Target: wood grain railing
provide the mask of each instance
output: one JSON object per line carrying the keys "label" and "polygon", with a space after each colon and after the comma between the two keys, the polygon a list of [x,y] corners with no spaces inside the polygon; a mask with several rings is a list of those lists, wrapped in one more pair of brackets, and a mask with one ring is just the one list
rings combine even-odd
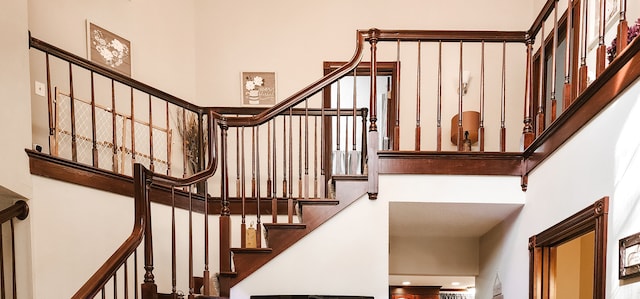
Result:
{"label": "wood grain railing", "polygon": [[[25,220],[29,213],[29,206],[25,201],[19,200],[10,206],[0,211],[0,298],[10,298],[17,299],[18,298],[16,267],[16,252],[15,241],[14,218],[21,220]],[[8,230],[9,236],[4,235]],[[9,248],[4,247],[9,244]]]}
{"label": "wood grain railing", "polygon": [[[204,113],[202,108],[121,74],[58,48],[34,37],[30,37],[30,48],[38,50],[31,59],[35,80],[45,82],[48,126],[48,132],[40,132],[36,134],[48,134],[48,143],[43,149],[52,155],[122,174],[132,175],[133,163],[141,163],[153,171],[173,176],[186,176],[203,168],[201,146],[201,140],[190,140],[191,150],[171,149],[174,142],[185,146],[183,142],[176,142],[178,136],[182,141],[201,136],[202,128],[198,126],[202,119]],[[182,151],[181,156],[175,153]]]}

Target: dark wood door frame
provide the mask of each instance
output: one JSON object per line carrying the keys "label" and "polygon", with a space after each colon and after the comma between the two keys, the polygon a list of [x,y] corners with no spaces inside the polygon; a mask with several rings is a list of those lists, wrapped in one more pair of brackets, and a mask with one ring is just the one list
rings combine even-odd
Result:
{"label": "dark wood door frame", "polygon": [[[394,150],[398,150],[399,140],[399,136],[394,135],[395,128],[399,125],[399,107],[398,103],[399,95],[399,82],[400,62],[396,61],[392,62],[377,62],[377,66],[378,76],[390,76],[390,83],[391,91],[387,99],[387,127],[378,129],[384,131],[385,136],[389,136],[389,143]],[[332,170],[331,156],[332,150],[332,144],[329,142],[325,142],[324,149],[325,160],[324,167],[326,175],[324,179],[329,180],[331,176]],[[328,61],[323,63],[323,74],[326,75],[347,63],[343,62]],[[370,76],[370,62],[360,62],[356,69],[357,76]],[[326,141],[332,140],[333,132],[330,119],[327,117],[324,122],[324,128],[325,136],[321,136]],[[323,107],[327,108],[331,108],[331,85],[323,90]],[[349,72],[346,76],[353,76],[353,72]]]}

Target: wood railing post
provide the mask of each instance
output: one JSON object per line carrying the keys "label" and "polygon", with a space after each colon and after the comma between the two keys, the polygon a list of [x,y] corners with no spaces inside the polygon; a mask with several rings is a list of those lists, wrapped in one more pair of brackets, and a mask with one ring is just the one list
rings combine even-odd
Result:
{"label": "wood railing post", "polygon": [[369,199],[377,199],[378,189],[378,161],[377,150],[378,144],[377,115],[377,85],[376,81],[377,73],[377,61],[376,57],[377,49],[377,43],[380,32],[376,29],[371,29],[369,32],[369,40],[371,47],[371,58],[370,71],[371,81],[370,104],[370,121],[367,146],[368,166],[368,193]]}
{"label": "wood railing post", "polygon": [[533,141],[535,137],[532,124],[533,120],[532,115],[532,71],[532,49],[534,40],[532,36],[527,36],[526,64],[525,85],[524,122],[523,133],[523,149],[526,149]]}
{"label": "wood railing post", "polygon": [[228,126],[225,118],[220,120],[221,136],[221,155],[220,159],[221,171],[221,212],[219,220],[220,228],[220,272],[231,272],[230,243],[231,232],[230,217],[230,207],[228,181],[228,165],[227,161],[228,157],[228,139],[227,141]]}
{"label": "wood railing post", "polygon": [[144,266],[145,272],[144,277],[144,281],[141,287],[141,294],[143,299],[153,298],[157,298],[157,286],[155,282],[153,271],[154,267],[153,254],[153,248],[151,222],[150,207],[150,201],[148,196],[149,186],[149,179],[146,171],[142,165],[137,162],[134,166],[134,178],[135,186],[134,195],[136,199],[136,209],[142,210],[144,222]]}
{"label": "wood railing post", "polygon": [[[228,165],[227,161],[228,157],[228,139],[227,141],[228,127],[226,118],[222,118],[219,122],[221,130],[220,164],[221,168],[221,210],[219,220],[219,227],[220,231],[219,238],[219,247],[220,273],[231,273],[231,229],[229,193],[228,180]],[[221,283],[220,296],[229,297],[230,286],[229,283],[229,278],[221,275]]]}

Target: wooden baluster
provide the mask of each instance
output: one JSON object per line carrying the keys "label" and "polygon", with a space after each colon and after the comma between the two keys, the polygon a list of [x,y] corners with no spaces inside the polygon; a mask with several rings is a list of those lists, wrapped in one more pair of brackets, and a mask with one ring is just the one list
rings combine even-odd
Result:
{"label": "wooden baluster", "polygon": [[370,38],[369,39],[371,49],[370,51],[371,55],[370,72],[371,81],[370,102],[370,122],[368,138],[370,141],[368,144],[367,152],[368,160],[368,189],[367,191],[369,199],[376,199],[378,194],[378,158],[377,156],[379,136],[376,122],[377,122],[377,51],[377,47],[378,37],[380,33],[377,29],[373,29],[369,31]]}
{"label": "wooden baluster", "polygon": [[[400,39],[397,40],[397,45],[396,62],[398,66],[398,71],[396,75],[395,82],[396,89],[395,92],[397,97],[395,101],[396,106],[395,113],[395,123],[393,139],[393,150],[399,150],[400,134],[400,76],[401,72],[399,71],[400,65]],[[365,130],[365,127],[362,128]]]}
{"label": "wooden baluster", "polygon": [[245,127],[242,127],[241,132],[241,139],[240,143],[241,147],[241,182],[240,186],[241,192],[240,190],[241,206],[241,248],[246,248],[246,207],[245,184],[245,158],[246,154],[245,149]]}
{"label": "wooden baluster", "polygon": [[5,264],[4,260],[5,256],[4,245],[4,240],[2,223],[0,223],[0,298],[4,299],[6,295],[5,294],[5,290],[7,290],[6,285],[5,287],[6,282],[5,273]]}
{"label": "wooden baluster", "polygon": [[197,167],[198,171],[203,170],[204,168],[206,151],[202,149],[204,149],[204,135],[205,137],[203,119],[204,115],[200,111],[197,115],[198,125],[198,132],[197,136],[198,136],[197,144],[198,162]]}
{"label": "wooden baluster", "polygon": [[283,163],[283,198],[286,199],[288,198],[288,191],[287,170],[287,141],[286,143],[287,137],[286,131],[287,125],[287,118],[285,115],[283,118],[283,141],[283,155],[282,153],[283,159],[282,157]]}
{"label": "wooden baluster", "polygon": [[[501,86],[501,113],[500,134],[500,148],[501,152],[506,152],[506,128],[505,124],[506,120],[506,43],[507,42],[503,41],[503,46],[502,50],[503,54],[502,61],[502,68],[501,73],[502,71]],[[482,119],[484,119],[484,114],[482,114]]]}
{"label": "wooden baluster", "polygon": [[303,156],[302,147],[302,116],[301,116],[297,119],[299,119],[298,136],[298,199],[302,198],[303,191],[302,168],[303,167],[302,162],[302,154]]}
{"label": "wooden baluster", "polygon": [[438,56],[437,85],[437,107],[436,111],[437,115],[436,114],[437,126],[437,147],[436,149],[439,153],[442,149],[442,40],[438,40]]}
{"label": "wooden baluster", "polygon": [[344,168],[344,174],[346,175],[350,174],[349,171],[349,162],[348,149],[349,125],[348,116],[346,116],[345,119],[345,137],[343,162]]}
{"label": "wooden baluster", "polygon": [[73,78],[72,65],[73,64],[69,63],[69,72],[70,94],[70,101],[71,123],[71,133],[72,149],[71,147],[72,155],[72,161],[77,162],[77,148],[76,133],[75,101],[74,89]]}
{"label": "wooden baluster", "polygon": [[113,285],[113,290],[114,298],[117,298],[116,294],[118,293],[118,286],[117,282],[118,282],[117,276],[117,272],[115,272],[112,277]]}
{"label": "wooden baluster", "polygon": [[255,127],[251,127],[251,170],[252,174],[251,181],[251,196],[255,201],[256,195],[256,154],[257,156],[256,148]]}
{"label": "wooden baluster", "polygon": [[[12,273],[12,289],[13,299],[17,299],[17,287],[16,262],[16,248],[15,243],[16,245],[15,236],[15,230],[13,218],[10,222],[11,242],[11,251]],[[2,239],[1,237],[0,240]]]}
{"label": "wooden baluster", "polygon": [[459,61],[458,96],[458,125],[457,146],[457,150],[462,152],[463,148],[463,140],[464,136],[463,127],[463,92],[464,94],[463,87],[463,43],[461,40],[459,43]]}
{"label": "wooden baluster", "polygon": [[[557,85],[556,81],[557,79],[557,58],[558,36],[559,33],[558,28],[558,1],[554,1],[554,6],[553,32],[552,50],[552,54],[551,55],[552,59],[551,88],[551,111],[546,113],[550,113],[551,122],[555,121],[557,114],[557,99],[556,101]],[[567,45],[568,48],[568,42]]]}
{"label": "wooden baluster", "polygon": [[278,208],[277,197],[277,153],[276,130],[276,120],[274,116],[273,121],[273,141],[272,139],[273,151],[272,168],[273,174],[272,197],[272,222],[277,223]]}
{"label": "wooden baluster", "polygon": [[171,164],[172,150],[171,146],[172,142],[172,131],[170,128],[169,107],[169,101],[165,102],[165,125],[166,133],[167,151],[166,153],[167,165],[166,175],[171,175]]}
{"label": "wooden baluster", "polygon": [[[236,196],[237,198],[241,198],[241,190],[240,175],[241,177],[240,170],[240,165],[241,167],[240,159],[241,155],[240,148],[240,127],[236,127]],[[244,153],[241,154],[244,155]]]}
{"label": "wooden baluster", "polygon": [[193,192],[192,187],[194,185],[189,185],[188,202],[188,276],[189,282],[188,284],[189,288],[188,295],[189,293],[189,298],[193,298],[194,290],[194,283],[193,276],[194,278],[193,255],[193,197],[192,199]]}
{"label": "wooden baluster", "polygon": [[[124,266],[124,271],[123,269],[124,275],[124,280],[123,278],[124,286],[124,298],[127,299],[129,295],[129,279],[128,266],[128,262],[125,262],[123,266]],[[126,258],[128,260],[130,256]]]}
{"label": "wooden baluster", "polygon": [[304,153],[305,157],[304,166],[304,198],[309,199],[310,186],[309,185],[309,138],[308,134],[309,128],[309,122],[308,120],[309,116],[308,103],[309,99],[305,99],[305,110],[304,121],[305,125],[304,134],[304,142],[305,146]]}
{"label": "wooden baluster", "polygon": [[356,148],[356,142],[357,110],[357,77],[354,69],[354,76],[352,108],[352,148],[347,160],[348,160],[347,167],[349,174],[357,174],[357,156],[358,154]]}
{"label": "wooden baluster", "polygon": [[571,61],[572,57],[571,53],[572,37],[573,30],[572,26],[573,20],[573,0],[567,0],[568,3],[566,25],[566,32],[565,61],[564,67],[565,71],[564,82],[562,110],[566,111],[573,99],[572,94],[573,89],[571,83]]}
{"label": "wooden baluster", "polygon": [[[480,84],[480,119],[478,136],[479,144],[479,151],[484,153],[485,149],[485,130],[484,126],[485,108],[485,43],[484,39],[481,43],[481,61]],[[503,60],[504,58],[504,48],[503,49]],[[502,45],[504,46],[504,41]]]}
{"label": "wooden baluster", "polygon": [[[220,273],[231,272],[231,257],[230,253],[231,243],[230,208],[228,184],[228,166],[227,162],[228,156],[228,148],[227,142],[228,126],[224,118],[220,120],[221,134],[221,146],[220,150],[221,176],[221,213],[219,219],[219,226],[220,230],[219,241],[220,251],[219,249]],[[227,296],[230,294],[221,294],[221,296]]]}
{"label": "wooden baluster", "polygon": [[261,205],[260,182],[260,165],[259,130],[259,126],[255,126],[255,133],[256,136],[255,141],[255,169],[257,174],[256,183],[256,198],[255,196],[256,204],[256,213],[257,217],[256,224],[256,234],[255,239],[256,237],[255,243],[257,248],[261,248],[261,231],[262,233],[261,226]]}
{"label": "wooden baluster", "polygon": [[[204,193],[203,197],[204,201],[204,258],[204,264],[203,281],[208,283],[204,283],[204,295],[210,295],[210,285],[208,282],[210,281],[209,260],[209,225],[208,221],[209,207],[208,203],[209,201],[208,184],[206,178],[203,183],[204,185]],[[209,125],[213,126],[213,120],[209,119]],[[208,158],[213,159],[213,156]]]}
{"label": "wooden baluster", "polygon": [[136,164],[135,163],[136,158],[135,139],[135,126],[134,99],[134,95],[133,88],[130,88],[130,99],[131,115],[130,119],[131,125],[130,123],[131,139],[131,145],[132,165]]}
{"label": "wooden baluster", "polygon": [[415,151],[420,151],[421,144],[420,143],[421,128],[420,125],[420,116],[421,94],[421,42],[419,39],[418,44],[417,55],[417,69],[416,76],[417,80],[416,93],[416,118],[415,139]]}
{"label": "wooden baluster", "polygon": [[526,42],[527,47],[526,54],[526,64],[525,87],[525,92],[524,117],[523,124],[524,122],[523,133],[523,147],[526,149],[533,141],[535,137],[533,130],[532,121],[532,116],[531,114],[532,108],[532,51],[533,53],[532,46],[534,41],[532,37],[529,36]]}
{"label": "wooden baluster", "polygon": [[115,100],[115,84],[113,78],[111,81],[111,105],[112,127],[112,142],[113,146],[112,151],[112,171],[119,174],[118,161],[118,156],[117,133],[117,114]]}
{"label": "wooden baluster", "polygon": [[543,42],[540,48],[539,66],[538,95],[538,100],[536,118],[536,136],[540,136],[545,128],[545,98],[546,98],[544,86],[546,85],[545,82],[546,76],[545,76],[546,46],[544,43],[545,39],[545,22],[542,22],[541,29],[541,39]]}
{"label": "wooden baluster", "polygon": [[547,113],[550,113],[551,119],[552,123],[556,118],[556,109],[557,105],[556,96],[556,80],[558,68],[556,65],[556,53],[558,46],[558,1],[555,1],[553,5],[553,39],[551,49],[551,112],[547,111]]}
{"label": "wooden baluster", "polygon": [[619,21],[616,41],[617,39],[616,48],[618,53],[622,52],[628,45],[628,24],[626,19],[626,15],[627,1],[625,0],[620,0],[620,4]]}
{"label": "wooden baluster", "polygon": [[95,94],[94,77],[94,73],[92,70],[90,73],[91,103],[91,117],[92,139],[92,166],[98,168],[99,166],[98,158],[97,141],[97,134],[96,113]]}
{"label": "wooden baluster", "polygon": [[56,120],[54,112],[54,103],[51,92],[51,85],[50,64],[49,55],[47,52],[45,55],[46,77],[47,99],[49,134],[49,153],[54,156],[58,156],[57,147]]}
{"label": "wooden baluster", "polygon": [[292,137],[293,133],[292,134],[293,129],[292,124],[293,124],[292,113],[292,108],[289,108],[289,136],[288,134],[289,140],[289,153],[288,151],[289,166],[288,170],[289,174],[289,189],[288,193],[289,195],[287,203],[288,217],[288,223],[293,223],[293,214],[294,210],[293,195],[293,141]]}
{"label": "wooden baluster", "polygon": [[[341,143],[340,139],[341,135],[340,125],[341,121],[340,122],[341,116],[340,118],[341,112],[341,89],[340,80],[338,80],[337,83],[336,112],[337,110],[336,123],[336,150],[332,156],[332,166],[333,174],[337,175],[343,174],[340,168],[341,162]],[[355,69],[354,72],[355,75]]]}
{"label": "wooden baluster", "polygon": [[314,119],[314,185],[314,198],[318,198],[318,139],[317,128],[318,130],[317,121],[317,116],[315,116]]}
{"label": "wooden baluster", "polygon": [[596,52],[596,78],[599,77],[605,68],[606,53],[605,38],[605,27],[607,22],[606,15],[606,0],[599,0],[599,10],[598,15],[599,13],[600,18],[598,26],[598,46]]}
{"label": "wooden baluster", "polygon": [[272,190],[272,179],[271,174],[272,176],[271,169],[271,122],[267,122],[267,180],[266,189],[267,193],[266,196],[267,198],[271,198]]}
{"label": "wooden baluster", "polygon": [[326,188],[326,184],[327,184],[325,176],[325,157],[326,153],[325,148],[325,122],[326,118],[325,113],[325,105],[321,103],[321,108],[320,129],[321,131],[320,136],[320,166],[319,189],[318,193],[323,197],[328,197],[325,192]]}
{"label": "wooden baluster", "polygon": [[578,89],[578,93],[580,94],[586,89],[588,81],[588,68],[586,62],[587,50],[588,28],[588,0],[583,0],[583,13],[581,17],[582,30],[581,45],[582,43],[580,61]]}
{"label": "wooden baluster", "polygon": [[187,168],[188,168],[190,164],[189,159],[187,155],[188,151],[187,144],[187,140],[184,135],[186,131],[186,109],[182,107],[182,130],[183,134],[182,139],[183,159],[183,178],[186,177],[187,173]]}
{"label": "wooden baluster", "polygon": [[137,250],[133,252],[134,258],[134,287],[134,299],[138,299],[139,297],[139,295],[137,285],[139,284],[138,273],[139,273],[138,266],[138,255]]}
{"label": "wooden baluster", "polygon": [[[149,114],[149,149],[150,169],[153,173],[155,171],[154,156],[154,150],[153,143],[154,145],[153,134],[153,123],[152,102],[152,96],[150,95],[148,96]],[[201,168],[198,169],[201,170]]]}
{"label": "wooden baluster", "polygon": [[362,152],[360,162],[360,170],[362,174],[365,174],[365,170],[366,162],[368,161],[367,157],[368,153],[367,148],[368,150],[367,139],[367,119],[368,109],[366,108],[362,108],[361,110],[362,122],[362,143],[361,150]]}
{"label": "wooden baluster", "polygon": [[172,267],[172,294],[176,294],[177,290],[177,250],[176,229],[176,216],[175,211],[176,207],[175,200],[175,188],[173,185],[171,188],[171,259]]}

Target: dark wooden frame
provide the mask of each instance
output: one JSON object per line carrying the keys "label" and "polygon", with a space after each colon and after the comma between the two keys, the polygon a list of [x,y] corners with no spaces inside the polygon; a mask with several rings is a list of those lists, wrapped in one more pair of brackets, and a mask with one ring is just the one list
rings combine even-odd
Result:
{"label": "dark wooden frame", "polygon": [[593,299],[606,299],[606,256],[609,197],[603,197],[591,205],[537,235],[530,237],[529,242],[530,261],[529,266],[529,299],[542,299],[551,298],[549,294],[550,276],[554,275],[550,269],[552,251],[558,246],[592,231],[595,233],[594,256],[594,270]]}
{"label": "dark wooden frame", "polygon": [[[392,62],[377,62],[377,75],[382,76],[391,76],[391,96],[388,100],[387,105],[387,128],[382,128],[390,138],[389,145],[399,144],[399,141],[394,140],[394,128],[398,114],[396,110],[398,109],[399,87],[397,78],[400,71],[400,63],[396,61]],[[323,74],[326,76],[340,67],[346,64],[346,62],[338,62],[328,61],[323,63]],[[371,76],[371,62],[362,62],[357,65],[356,71],[358,76]],[[323,107],[327,109],[331,108],[331,84],[323,89]],[[327,118],[324,123],[324,131],[325,136],[321,137],[326,140],[330,140],[333,133],[330,118]],[[332,174],[332,163],[331,159],[325,159],[324,169],[327,174]],[[326,157],[331,157],[332,149],[332,144],[326,141],[324,151]],[[366,155],[366,146],[364,146],[362,156]],[[352,76],[354,72],[350,72],[344,76]],[[367,132],[366,126],[362,132]],[[327,175],[326,178],[329,179],[331,175]]]}
{"label": "dark wooden frame", "polygon": [[619,264],[619,279],[621,280],[630,278],[640,276],[640,264],[628,265],[626,262],[627,248],[636,245],[640,245],[640,233],[634,234],[619,240],[619,251],[620,255]]}

